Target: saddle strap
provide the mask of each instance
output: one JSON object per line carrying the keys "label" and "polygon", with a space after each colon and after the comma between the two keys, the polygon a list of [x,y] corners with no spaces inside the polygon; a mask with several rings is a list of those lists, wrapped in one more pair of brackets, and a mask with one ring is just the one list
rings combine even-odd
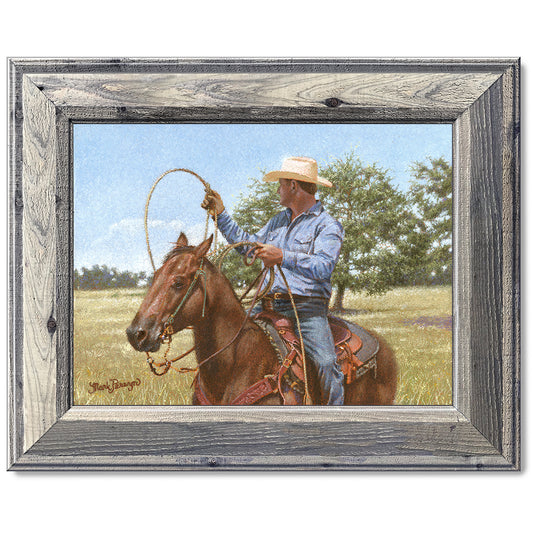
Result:
{"label": "saddle strap", "polygon": [[261,399],[269,395],[278,391],[278,385],[275,375],[271,376],[266,376],[262,379],[251,386],[233,400],[230,405],[252,405]]}
{"label": "saddle strap", "polygon": [[[252,385],[236,397],[229,405],[253,405],[263,398],[271,394],[279,392],[285,404],[288,403],[282,393],[281,380],[283,376],[290,367],[297,353],[296,349],[292,349],[284,360],[275,374],[266,376]],[[195,395],[200,405],[208,406],[212,404],[207,397],[200,384],[199,373],[194,378]]]}

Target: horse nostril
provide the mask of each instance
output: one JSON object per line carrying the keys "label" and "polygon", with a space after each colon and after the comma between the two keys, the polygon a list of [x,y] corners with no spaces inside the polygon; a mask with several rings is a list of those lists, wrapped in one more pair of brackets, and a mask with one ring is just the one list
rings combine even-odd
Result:
{"label": "horse nostril", "polygon": [[127,336],[130,342],[134,347],[138,347],[148,336],[147,331],[139,327],[133,327],[131,326],[126,329]]}

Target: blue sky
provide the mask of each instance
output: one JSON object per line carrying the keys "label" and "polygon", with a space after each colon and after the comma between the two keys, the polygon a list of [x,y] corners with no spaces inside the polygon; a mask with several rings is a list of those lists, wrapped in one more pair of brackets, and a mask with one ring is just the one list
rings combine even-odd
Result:
{"label": "blue sky", "polygon": [[[400,188],[406,190],[410,179],[409,166],[414,162],[442,156],[452,161],[452,124],[128,124],[75,124],[74,129],[74,267],[78,268],[104,264],[131,271],[151,270],[145,243],[143,220],[146,198],[155,179],[170,168],[189,168],[201,176],[220,192],[229,212],[252,177],[261,177],[261,172],[279,169],[283,158],[292,155],[302,155],[315,158],[321,166],[353,150],[364,163],[376,163],[389,171],[389,175]],[[160,182],[153,195],[149,211],[150,241],[157,266],[181,231],[185,231],[191,242],[198,243],[204,235],[205,212],[200,206],[204,193],[201,183],[186,173],[171,173]]]}

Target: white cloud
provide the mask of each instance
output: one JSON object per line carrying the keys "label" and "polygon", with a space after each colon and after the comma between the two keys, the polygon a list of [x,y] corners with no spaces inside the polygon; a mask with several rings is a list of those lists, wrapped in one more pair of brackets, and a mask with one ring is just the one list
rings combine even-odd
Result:
{"label": "white cloud", "polygon": [[[115,267],[121,270],[139,271],[143,270],[150,272],[152,269],[147,250],[143,218],[126,218],[110,225],[106,233],[90,243],[76,243],[74,254],[75,258],[75,268],[88,267],[97,264],[101,265],[105,264],[110,267]],[[169,251],[181,232],[185,232],[190,244],[199,244],[204,239],[205,223],[199,223],[190,225],[183,221],[175,219],[168,221],[155,219],[148,222],[150,245],[156,268],[160,265],[165,254]],[[215,230],[210,223],[208,236]]]}

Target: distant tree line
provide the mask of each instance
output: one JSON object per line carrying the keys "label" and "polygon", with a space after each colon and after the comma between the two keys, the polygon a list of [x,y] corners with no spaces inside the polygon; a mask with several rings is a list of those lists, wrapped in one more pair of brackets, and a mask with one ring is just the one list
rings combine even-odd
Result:
{"label": "distant tree line", "polygon": [[127,271],[120,271],[116,268],[103,265],[95,265],[90,268],[82,267],[80,271],[77,269],[74,270],[74,289],[79,290],[97,290],[113,288],[132,288],[151,283],[151,278],[143,271],[138,273]]}

